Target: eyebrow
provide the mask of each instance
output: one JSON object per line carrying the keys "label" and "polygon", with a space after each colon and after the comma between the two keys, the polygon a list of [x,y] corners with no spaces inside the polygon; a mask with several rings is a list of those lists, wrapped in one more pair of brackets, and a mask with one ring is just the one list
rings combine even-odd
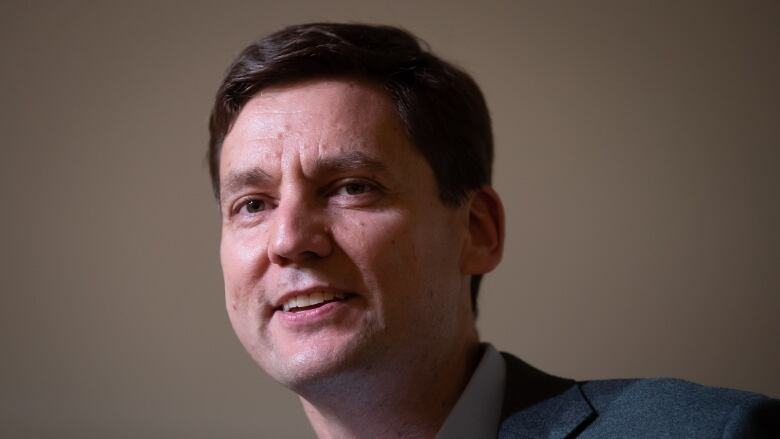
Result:
{"label": "eyebrow", "polygon": [[[372,172],[383,172],[387,171],[386,165],[380,161],[360,151],[351,151],[344,153],[329,157],[320,157],[316,159],[315,166],[315,175],[332,174],[338,174],[347,172],[360,170]],[[271,175],[259,167],[256,167],[248,169],[232,172],[226,176],[225,181],[220,192],[222,198],[231,193],[236,192],[247,186],[259,186],[268,183],[274,179]]]}
{"label": "eyebrow", "polygon": [[350,151],[345,153],[336,155],[331,157],[321,157],[316,160],[315,167],[315,172],[318,174],[340,173],[348,171],[362,170],[376,172],[383,172],[387,169],[384,163],[360,151]]}
{"label": "eyebrow", "polygon": [[225,198],[225,196],[231,193],[236,192],[245,187],[250,186],[257,186],[269,182],[273,178],[266,172],[259,168],[251,168],[249,169],[233,172],[232,172],[227,176],[220,192],[220,198]]}

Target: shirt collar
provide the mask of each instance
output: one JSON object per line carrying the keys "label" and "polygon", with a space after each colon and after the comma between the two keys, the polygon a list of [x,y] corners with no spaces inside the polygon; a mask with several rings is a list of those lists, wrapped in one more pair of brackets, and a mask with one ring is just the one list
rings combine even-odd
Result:
{"label": "shirt collar", "polygon": [[490,343],[482,344],[484,351],[480,361],[461,395],[436,436],[436,439],[482,438],[497,437],[504,392],[506,368],[503,358]]}

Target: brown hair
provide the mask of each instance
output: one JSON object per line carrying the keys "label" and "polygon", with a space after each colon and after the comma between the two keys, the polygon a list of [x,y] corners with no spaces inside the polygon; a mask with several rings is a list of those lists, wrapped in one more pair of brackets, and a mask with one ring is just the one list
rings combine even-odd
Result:
{"label": "brown hair", "polygon": [[[230,67],[216,97],[209,124],[210,135],[208,159],[214,194],[219,199],[219,160],[222,143],[243,106],[261,89],[274,85],[321,77],[344,76],[372,81],[384,87],[393,99],[398,114],[412,143],[423,155],[433,170],[442,202],[451,206],[458,206],[471,191],[491,182],[493,143],[490,117],[484,97],[474,80],[465,72],[433,55],[414,35],[396,27],[359,24],[311,23],[287,27],[252,44],[243,50]],[[481,275],[471,278],[472,309],[476,315],[476,301]]]}

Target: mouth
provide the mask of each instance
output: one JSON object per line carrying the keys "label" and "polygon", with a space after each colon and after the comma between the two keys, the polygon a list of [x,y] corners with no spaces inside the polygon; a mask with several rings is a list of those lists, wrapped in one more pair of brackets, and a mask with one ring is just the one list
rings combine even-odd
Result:
{"label": "mouth", "polygon": [[293,313],[315,309],[323,306],[329,303],[338,302],[342,302],[350,299],[355,294],[336,292],[320,291],[307,294],[300,294],[289,298],[274,310]]}

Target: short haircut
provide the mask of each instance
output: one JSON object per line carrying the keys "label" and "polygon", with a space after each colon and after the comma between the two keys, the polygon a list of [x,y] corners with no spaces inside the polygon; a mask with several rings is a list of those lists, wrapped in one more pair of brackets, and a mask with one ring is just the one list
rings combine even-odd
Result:
{"label": "short haircut", "polygon": [[[433,171],[441,200],[445,205],[458,206],[466,199],[470,192],[491,182],[493,155],[493,139],[489,113],[483,94],[474,80],[465,72],[432,54],[425,44],[407,31],[391,26],[331,23],[309,23],[284,28],[246,47],[232,63],[217,93],[209,124],[210,134],[208,160],[215,197],[220,197],[219,163],[222,144],[243,106],[262,89],[272,86],[319,78],[348,77],[370,81],[383,87],[392,98],[398,115],[412,144],[420,151]],[[471,277],[471,299],[473,313],[477,314],[477,296],[482,275]]]}

